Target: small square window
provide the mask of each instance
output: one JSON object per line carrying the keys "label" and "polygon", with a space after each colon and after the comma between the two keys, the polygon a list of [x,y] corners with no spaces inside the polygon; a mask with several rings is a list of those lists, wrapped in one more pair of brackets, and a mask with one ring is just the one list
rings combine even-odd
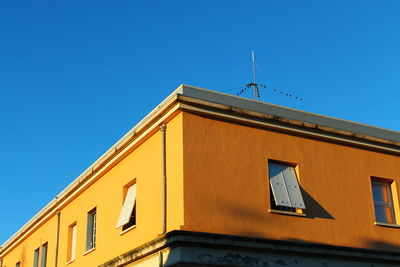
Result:
{"label": "small square window", "polygon": [[268,161],[271,203],[271,210],[285,211],[286,212],[302,213],[306,209],[302,196],[296,173],[294,167],[288,164],[272,161]]}
{"label": "small square window", "polygon": [[88,251],[95,248],[96,246],[96,228],[97,212],[96,208],[95,208],[88,212],[87,217],[87,227],[86,246],[86,251]]}
{"label": "small square window", "polygon": [[135,225],[136,225],[136,184],[134,184],[127,187],[126,188],[127,190],[119,218],[117,223],[116,228],[118,228],[122,226],[123,231]]}
{"label": "small square window", "polygon": [[396,224],[395,216],[394,211],[394,207],[391,189],[391,185],[392,181],[385,180],[376,178],[372,178],[372,189],[374,204],[376,222],[381,223]]}

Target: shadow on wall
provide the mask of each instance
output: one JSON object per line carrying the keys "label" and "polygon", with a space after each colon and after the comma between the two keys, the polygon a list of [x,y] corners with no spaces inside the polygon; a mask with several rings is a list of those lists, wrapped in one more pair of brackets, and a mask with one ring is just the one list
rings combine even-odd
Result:
{"label": "shadow on wall", "polygon": [[[268,208],[265,204],[265,209],[262,213],[259,207],[252,207],[244,203],[237,201],[233,201],[229,199],[225,199],[222,195],[216,201],[216,205],[221,212],[227,214],[229,218],[232,218],[232,221],[235,221],[234,225],[230,224],[225,224],[224,227],[229,232],[246,236],[263,236],[265,227],[274,225],[276,221],[267,218]],[[315,199],[303,188],[301,188],[303,198],[306,208],[306,218],[313,219],[318,218],[334,220],[335,218]],[[240,227],[246,225],[250,220],[253,224],[252,229]],[[212,224],[212,216],[207,222]]]}
{"label": "shadow on wall", "polygon": [[[397,255],[399,254],[400,250],[400,244],[396,244],[382,241],[378,240],[368,239],[364,239],[363,242],[362,247],[352,247],[355,249],[359,249],[374,250],[385,253],[391,254],[391,252],[393,252]],[[285,241],[292,242],[296,244],[307,244],[322,245],[326,245],[328,246],[333,244],[325,243],[316,243],[305,241],[300,239],[292,238],[287,238],[283,240]]]}
{"label": "shadow on wall", "polygon": [[[244,203],[227,199],[220,195],[219,198],[215,200],[215,204],[222,213],[226,213],[229,217],[235,219],[235,227],[228,230],[234,230],[234,232],[241,228],[240,225],[244,222],[252,221],[255,225],[259,225],[264,227],[267,225],[271,225],[275,223],[273,220],[266,220],[266,213],[268,213],[268,208],[266,204],[264,212],[261,212],[259,207],[252,207]],[[322,205],[307,192],[304,188],[300,187],[303,198],[306,208],[306,218],[312,219],[317,218],[328,219],[333,220],[335,219],[332,214],[327,211]],[[253,232],[257,227],[252,228],[250,232],[240,233],[251,236],[257,236],[261,233]],[[212,215],[208,222],[212,224]],[[229,227],[231,225],[224,225],[225,228]]]}
{"label": "shadow on wall", "polygon": [[[352,249],[361,249],[371,253],[375,253],[374,250],[378,253],[382,253],[388,255],[393,256],[399,259],[400,254],[400,244],[391,243],[373,239],[364,239],[362,243],[362,247],[349,247]],[[299,239],[292,238],[285,239],[285,241],[287,241],[300,244],[319,244],[309,242]],[[324,245],[332,245],[330,244],[321,244]],[[378,257],[377,260],[379,260]]]}
{"label": "shadow on wall", "polygon": [[369,239],[365,239],[364,242],[365,242],[365,246],[371,249],[382,251],[390,251],[394,252],[399,253],[400,249],[400,244],[396,244],[382,241],[378,240]]}
{"label": "shadow on wall", "polygon": [[306,218],[312,218],[312,219],[316,218],[331,219],[335,219],[332,215],[315,200],[304,188],[300,187],[306,209]]}

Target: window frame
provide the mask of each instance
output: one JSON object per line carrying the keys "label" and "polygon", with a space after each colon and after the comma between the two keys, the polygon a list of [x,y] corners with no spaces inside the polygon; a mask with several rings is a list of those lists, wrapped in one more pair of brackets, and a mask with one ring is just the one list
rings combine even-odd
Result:
{"label": "window frame", "polygon": [[[378,225],[394,226],[398,226],[398,221],[397,214],[396,210],[399,210],[396,203],[399,201],[395,201],[397,194],[394,180],[371,176],[371,192],[373,205],[375,224]],[[376,206],[384,207],[390,209],[392,222],[382,221],[377,221],[377,211]],[[384,185],[386,189],[385,188],[386,195],[387,193],[388,202],[384,202],[375,200],[374,195],[374,185],[380,186]]]}
{"label": "window frame", "polygon": [[39,267],[40,251],[40,247],[34,250],[33,266],[34,267]]}
{"label": "window frame", "polygon": [[[298,164],[282,161],[271,159],[267,159],[268,177],[268,183],[269,191],[270,195],[269,202],[270,207],[269,212],[274,213],[301,216],[306,216],[306,208],[302,194],[298,172]],[[271,168],[272,164],[285,166],[287,168],[292,168],[293,170],[294,177],[296,180],[298,188],[296,189],[299,197],[300,197],[301,203],[304,208],[300,208],[299,205],[292,205],[294,204],[286,205],[276,205],[277,200],[273,191],[273,186],[271,183]],[[288,199],[290,199],[290,192],[285,181],[284,188]],[[282,179],[286,180],[284,177]]]}
{"label": "window frame", "polygon": [[40,250],[40,267],[46,267],[47,265],[48,248],[48,242],[45,242],[45,243],[41,245]]}
{"label": "window frame", "polygon": [[77,236],[77,222],[73,222],[75,223],[70,224],[68,228],[68,241],[67,250],[68,248],[67,255],[67,263],[73,262],[76,258],[76,254]]}
{"label": "window frame", "polygon": [[97,234],[97,207],[95,207],[87,213],[87,222],[86,241],[86,252],[90,251],[96,248]]}

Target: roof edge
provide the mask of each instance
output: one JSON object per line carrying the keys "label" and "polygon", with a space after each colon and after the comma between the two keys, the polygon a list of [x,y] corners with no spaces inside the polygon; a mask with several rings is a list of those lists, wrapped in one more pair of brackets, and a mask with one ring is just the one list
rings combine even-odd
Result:
{"label": "roof edge", "polygon": [[370,125],[337,118],[291,108],[281,106],[265,102],[258,101],[209,90],[183,84],[180,87],[184,96],[192,97],[198,99],[219,104],[229,105],[233,107],[266,114],[272,115],[277,117],[291,119],[299,121],[351,132],[396,142],[400,144],[400,132]]}

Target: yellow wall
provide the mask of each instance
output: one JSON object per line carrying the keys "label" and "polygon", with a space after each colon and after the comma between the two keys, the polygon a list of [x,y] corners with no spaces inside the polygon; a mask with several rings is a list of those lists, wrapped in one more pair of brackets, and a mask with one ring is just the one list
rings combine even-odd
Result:
{"label": "yellow wall", "polygon": [[[285,240],[293,240],[345,246],[399,250],[400,229],[374,225],[375,220],[370,180],[372,176],[394,179],[398,187],[400,180],[400,157],[361,149],[274,132],[263,129],[231,123],[185,113],[183,122],[184,128],[184,197],[185,221],[184,230],[240,235]],[[306,192],[307,217],[300,217],[269,213],[270,202],[267,158],[297,164],[298,168],[300,184]]]}
{"label": "yellow wall", "polygon": [[[161,216],[162,202],[161,197],[162,165],[162,134],[157,131],[92,185],[61,210],[59,256],[58,266],[65,266],[67,260],[68,228],[72,223],[77,222],[77,239],[76,260],[67,266],[96,266],[122,254],[157,237],[162,232],[162,220]],[[180,229],[183,222],[183,172],[182,159],[183,155],[182,144],[182,114],[178,115],[167,123],[167,160],[168,192],[169,197],[168,206],[168,230]],[[48,258],[48,266],[54,266],[56,229],[57,220],[55,215],[52,219],[32,234],[26,240],[4,257],[3,267],[13,267],[21,258],[21,253],[24,253],[24,261],[22,267],[33,266],[33,251],[43,242],[49,241]],[[136,227],[120,236],[121,228],[115,229],[123,202],[123,187],[136,178],[137,191],[136,206]],[[84,255],[86,243],[86,227],[87,213],[97,206],[97,239],[96,250]]]}
{"label": "yellow wall", "polygon": [[54,216],[39,228],[31,235],[25,239],[23,243],[13,250],[4,258],[3,263],[3,267],[15,267],[15,264],[20,261],[22,266],[33,266],[34,249],[35,250],[45,243],[48,242],[47,262],[47,266],[54,266],[55,256],[55,251],[57,223],[57,216]]}
{"label": "yellow wall", "polygon": [[183,173],[183,122],[182,124],[183,116],[181,112],[179,115],[167,124],[166,137],[166,149],[167,171],[167,232],[173,230],[179,229],[184,223],[184,212],[183,197],[184,193],[183,180],[184,180]]}

